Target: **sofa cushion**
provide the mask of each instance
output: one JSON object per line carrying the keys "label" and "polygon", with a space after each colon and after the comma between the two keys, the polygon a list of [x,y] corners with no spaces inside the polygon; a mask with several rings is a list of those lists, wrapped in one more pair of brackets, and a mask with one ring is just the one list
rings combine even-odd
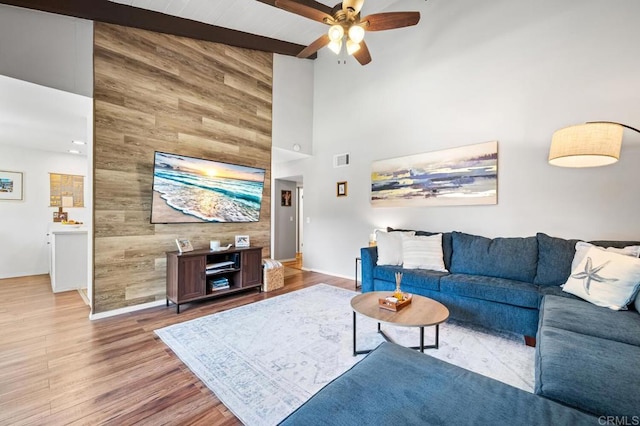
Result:
{"label": "sofa cushion", "polygon": [[448,273],[429,270],[406,270],[401,267],[387,266],[376,266],[374,269],[373,278],[392,282],[395,288],[395,272],[403,272],[401,288],[405,285],[409,285],[413,287],[422,288],[430,290],[438,291],[440,288],[439,282],[441,277],[446,275]]}
{"label": "sofa cushion", "polygon": [[587,250],[580,262],[575,268],[562,289],[596,305],[616,310],[626,310],[628,304],[632,303],[640,286],[640,259],[633,257],[604,250],[594,245],[576,250],[576,256],[582,255],[582,251]]}
{"label": "sofa cushion", "polygon": [[535,393],[573,407],[601,416],[638,416],[640,404],[640,394],[637,387],[640,382],[640,370],[634,360],[640,359],[640,347],[607,339],[603,339],[548,326],[544,326],[539,329],[537,337],[536,358],[536,382]]}
{"label": "sofa cushion", "polygon": [[[442,239],[443,259],[446,269],[450,270],[451,261],[452,253],[452,232],[442,233]],[[416,236],[430,236],[441,233],[439,232],[419,231],[420,230],[414,232]],[[407,232],[412,230],[396,229],[389,227],[388,226],[387,231],[390,232],[396,231],[401,232]]]}
{"label": "sofa cushion", "polygon": [[589,415],[470,371],[409,349],[385,342],[349,370],[324,387],[284,420],[282,425],[468,425],[511,425],[515,423],[531,425],[561,425],[596,424],[597,420]]}
{"label": "sofa cushion", "polygon": [[538,308],[540,300],[540,296],[538,290],[538,286],[530,283],[500,278],[473,275],[457,274],[451,274],[440,278],[440,291],[444,293],[497,302],[528,308]]}
{"label": "sofa cushion", "polygon": [[568,240],[549,236],[543,233],[536,234],[538,245],[538,257],[537,270],[534,283],[543,286],[560,285],[565,283],[571,272],[571,266],[575,253],[575,244],[581,240]]}
{"label": "sofa cushion", "polygon": [[546,326],[571,331],[577,333],[634,345],[640,346],[640,318],[636,312],[630,311],[615,311],[605,308],[596,306],[578,299],[571,299],[550,295],[545,297],[541,306],[539,324],[541,328]]}
{"label": "sofa cushion", "polygon": [[424,269],[444,272],[448,272],[445,268],[443,260],[442,241],[442,234],[437,234],[430,236],[414,236],[402,235],[402,251],[403,259],[402,266],[406,269]]}
{"label": "sofa cushion", "polygon": [[453,252],[450,272],[459,274],[481,275],[514,280],[532,283],[536,275],[538,251],[537,241],[536,237],[516,238],[498,238],[492,239],[453,231],[452,239],[453,243]]}
{"label": "sofa cushion", "polygon": [[559,286],[540,286],[539,289],[540,294],[544,297],[548,295],[557,296],[577,300],[582,300],[579,298],[569,293],[563,291],[563,289]]}

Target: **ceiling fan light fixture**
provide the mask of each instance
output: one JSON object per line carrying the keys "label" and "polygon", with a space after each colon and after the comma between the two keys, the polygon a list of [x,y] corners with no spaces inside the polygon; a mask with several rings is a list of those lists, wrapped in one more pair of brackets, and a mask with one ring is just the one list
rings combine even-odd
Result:
{"label": "ceiling fan light fixture", "polygon": [[360,44],[355,42],[351,39],[348,39],[346,45],[348,55],[352,55],[356,52],[361,48]]}
{"label": "ceiling fan light fixture", "polygon": [[337,55],[341,53],[340,52],[342,47],[342,39],[340,39],[336,41],[332,41],[328,44],[328,48],[332,51]]}
{"label": "ceiling fan light fixture", "polygon": [[365,35],[365,31],[364,28],[358,25],[353,25],[349,28],[348,33],[349,39],[353,41],[354,43],[359,44],[363,40]]}
{"label": "ceiling fan light fixture", "polygon": [[340,25],[334,25],[329,28],[328,33],[329,38],[332,42],[336,42],[341,41],[344,36],[344,30],[342,26]]}

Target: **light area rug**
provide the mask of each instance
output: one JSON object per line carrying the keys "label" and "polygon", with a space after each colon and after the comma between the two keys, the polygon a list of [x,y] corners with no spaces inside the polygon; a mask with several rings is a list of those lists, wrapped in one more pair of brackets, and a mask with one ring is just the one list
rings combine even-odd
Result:
{"label": "light area rug", "polygon": [[[357,292],[322,284],[237,308],[156,330],[157,334],[174,352],[245,425],[275,425],[323,387],[365,356],[352,356],[352,312],[349,301]],[[534,384],[534,349],[525,346],[521,339],[510,334],[489,332],[448,322],[440,326],[440,348],[427,350],[425,356],[432,356],[507,383],[530,392]],[[374,320],[357,315],[357,349],[374,348],[383,342]],[[383,324],[383,328],[395,342],[414,347],[419,341],[419,330],[415,328],[394,327]],[[434,342],[434,328],[425,328],[425,345]]]}

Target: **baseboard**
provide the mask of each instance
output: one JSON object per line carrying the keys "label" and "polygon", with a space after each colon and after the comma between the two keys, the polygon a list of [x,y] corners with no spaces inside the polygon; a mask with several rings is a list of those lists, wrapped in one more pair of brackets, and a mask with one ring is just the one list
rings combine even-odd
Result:
{"label": "baseboard", "polygon": [[321,270],[314,269],[308,268],[303,267],[302,270],[305,271],[320,273],[325,275],[329,275],[335,277],[347,279],[351,280],[355,280],[353,276],[344,275],[340,274],[337,274],[333,272],[329,272]]}
{"label": "baseboard", "polygon": [[166,305],[166,300],[157,300],[159,301],[150,302],[146,303],[113,310],[99,313],[95,314],[91,313],[89,316],[89,320],[96,320],[115,316],[133,312],[154,307]]}
{"label": "baseboard", "polygon": [[290,259],[276,259],[277,261],[281,263],[288,262],[294,262],[298,260],[296,258],[292,258]]}

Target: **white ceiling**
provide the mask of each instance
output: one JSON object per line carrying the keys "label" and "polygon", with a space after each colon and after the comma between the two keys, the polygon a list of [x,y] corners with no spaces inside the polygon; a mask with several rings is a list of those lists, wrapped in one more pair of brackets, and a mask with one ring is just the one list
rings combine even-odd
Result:
{"label": "white ceiling", "polygon": [[73,140],[87,141],[88,118],[92,112],[92,99],[86,97],[4,76],[0,76],[0,144],[11,145],[25,148],[68,153],[68,149],[76,149],[86,156],[86,147],[71,144]]}
{"label": "white ceiling", "polygon": [[[218,26],[299,44],[308,45],[328,30],[327,26],[255,0],[109,0],[113,2],[150,10]],[[366,0],[362,10],[362,16],[388,9],[393,10],[392,6],[400,0]],[[335,1],[320,0],[319,2],[332,7],[341,1]]]}

